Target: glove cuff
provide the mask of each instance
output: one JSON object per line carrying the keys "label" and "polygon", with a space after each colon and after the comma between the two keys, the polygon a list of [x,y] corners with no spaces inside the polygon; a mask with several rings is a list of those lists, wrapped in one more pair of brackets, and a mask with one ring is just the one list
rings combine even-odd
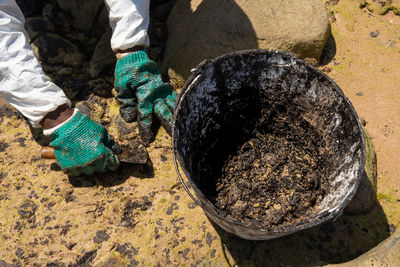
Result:
{"label": "glove cuff", "polygon": [[150,60],[145,50],[140,50],[142,51],[133,52],[128,54],[120,59],[119,59],[117,64],[121,64],[126,65],[126,64],[131,65],[137,65],[137,64],[142,62],[146,62],[150,61]]}
{"label": "glove cuff", "polygon": [[78,110],[78,109],[75,108],[72,115],[68,118],[68,119],[52,128],[44,130],[43,129],[43,133],[45,136],[49,136],[52,135],[55,131],[59,129],[70,121],[77,114]]}

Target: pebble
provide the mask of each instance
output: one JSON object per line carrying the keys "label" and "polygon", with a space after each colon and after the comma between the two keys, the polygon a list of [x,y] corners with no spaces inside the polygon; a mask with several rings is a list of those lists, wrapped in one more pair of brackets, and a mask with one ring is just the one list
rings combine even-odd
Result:
{"label": "pebble", "polygon": [[380,32],[381,31],[377,30],[374,32],[370,32],[370,37],[375,38],[379,36]]}
{"label": "pebble", "polygon": [[330,73],[332,70],[330,67],[326,66],[321,69],[321,70],[326,73]]}

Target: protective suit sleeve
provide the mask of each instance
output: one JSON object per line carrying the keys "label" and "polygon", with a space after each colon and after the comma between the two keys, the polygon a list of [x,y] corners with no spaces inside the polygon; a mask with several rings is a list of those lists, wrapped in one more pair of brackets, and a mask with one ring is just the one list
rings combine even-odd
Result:
{"label": "protective suit sleeve", "polygon": [[113,32],[111,40],[111,46],[114,51],[129,49],[135,46],[149,46],[149,38],[147,32],[150,20],[149,15],[149,10],[150,0],[105,0],[105,4],[109,12],[109,22]]}
{"label": "protective suit sleeve", "polygon": [[45,75],[31,47],[28,42],[27,34],[24,28],[24,17],[15,0],[0,0],[0,95],[10,104],[23,114],[30,122],[33,127],[41,127],[39,123],[48,113],[54,110],[59,106],[65,104],[71,105],[70,100],[65,96],[64,92]]}

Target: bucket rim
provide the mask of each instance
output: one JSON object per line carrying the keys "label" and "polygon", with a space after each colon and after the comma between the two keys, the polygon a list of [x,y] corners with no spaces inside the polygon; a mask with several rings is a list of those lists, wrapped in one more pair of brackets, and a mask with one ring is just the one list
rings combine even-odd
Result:
{"label": "bucket rim", "polygon": [[[184,189],[196,204],[198,205],[207,213],[229,223],[245,228],[257,231],[261,231],[267,233],[273,233],[285,235],[310,228],[325,222],[331,219],[335,220],[342,215],[344,209],[353,198],[358,188],[361,181],[364,169],[366,157],[365,139],[360,121],[354,107],[350,101],[344,94],[340,87],[327,75],[310,64],[301,59],[297,58],[294,54],[271,49],[250,49],[248,50],[242,50],[224,54],[212,59],[205,59],[196,67],[192,69],[192,73],[185,83],[176,101],[173,115],[172,138],[172,142],[173,160],[178,177]],[[198,83],[198,79],[202,73],[202,68],[207,64],[216,62],[234,56],[238,55],[251,54],[280,54],[289,57],[293,64],[301,63],[311,70],[316,72],[332,84],[332,88],[343,98],[345,102],[350,108],[352,115],[355,117],[358,130],[359,130],[361,143],[361,163],[355,179],[355,188],[343,201],[336,209],[327,210],[319,214],[305,218],[305,219],[295,223],[286,225],[279,225],[272,227],[256,227],[245,224],[237,220],[228,218],[218,213],[218,209],[208,200],[195,184],[191,182],[190,176],[183,164],[183,160],[177,150],[177,140],[175,130],[175,125],[179,111],[180,111],[182,102],[187,93]],[[190,186],[192,187],[196,194],[200,194],[212,208],[211,210],[207,207],[190,192],[184,181],[179,169],[179,164],[186,177]]]}

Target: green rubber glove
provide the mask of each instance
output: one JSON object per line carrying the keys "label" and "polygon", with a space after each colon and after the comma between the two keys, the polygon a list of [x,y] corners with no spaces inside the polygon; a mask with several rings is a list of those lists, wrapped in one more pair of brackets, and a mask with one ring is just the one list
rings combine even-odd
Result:
{"label": "green rubber glove", "polygon": [[116,155],[112,152],[111,147],[115,144],[110,138],[107,131],[101,126],[78,112],[69,121],[51,134],[52,141],[49,145],[54,148],[58,163],[63,170],[73,176],[84,174],[92,174],[95,172],[104,172],[108,170],[112,171],[118,168],[119,164],[119,161]]}
{"label": "green rubber glove", "polygon": [[152,130],[152,126],[154,118],[154,114],[169,134],[172,132],[172,117],[174,106],[176,99],[176,95],[171,85],[163,82],[156,63],[150,60],[144,50],[133,52],[125,56],[118,60],[115,71],[115,87],[118,94],[117,99],[121,104],[120,109],[120,113],[126,122],[132,122],[137,117],[140,133],[143,141],[147,143],[154,140],[154,134]]}

